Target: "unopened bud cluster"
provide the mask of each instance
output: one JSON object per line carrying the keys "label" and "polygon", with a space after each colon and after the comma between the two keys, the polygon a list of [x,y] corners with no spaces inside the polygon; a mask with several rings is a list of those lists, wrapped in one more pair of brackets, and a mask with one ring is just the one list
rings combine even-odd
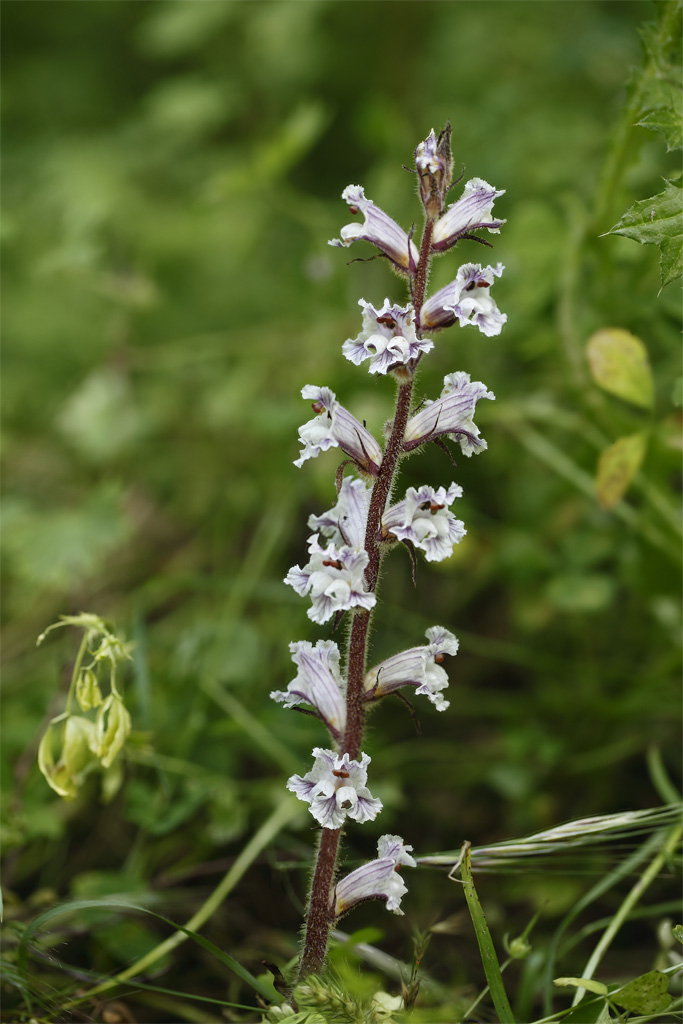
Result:
{"label": "unopened bud cluster", "polygon": [[[71,625],[85,630],[75,665],[64,711],[51,720],[38,748],[38,765],[47,782],[54,791],[66,799],[73,799],[89,774],[100,768],[109,774],[104,787],[106,797],[111,798],[123,778],[115,762],[131,731],[131,719],[116,679],[117,666],[130,658],[130,645],[121,640],[99,616],[88,612],[71,616],[63,616],[38,638],[38,645],[55,629]],[[74,701],[82,714],[73,713]],[[103,696],[103,685],[110,691]]]}
{"label": "unopened bud cluster", "polygon": [[[425,293],[430,259],[468,238],[489,245],[477,232],[497,233],[504,222],[492,215],[494,200],[503,193],[477,177],[467,181],[457,202],[447,204],[453,173],[449,125],[437,137],[433,131],[415,150],[415,176],[425,219],[421,243],[372,202],[360,186],[349,185],[341,195],[358,219],[343,227],[331,245],[345,248],[358,241],[370,242],[409,285],[410,301],[405,305],[361,299],[361,332],[341,345],[345,358],[373,375],[394,377],[399,388],[394,415],[381,441],[339,401],[331,387],[308,383],[301,392],[314,414],[300,429],[298,467],[335,447],[345,456],[336,476],[336,502],[326,511],[309,518],[308,560],[290,570],[284,581],[309,602],[308,617],[318,625],[350,617],[349,641],[344,659],[334,640],[299,641],[289,645],[297,673],[286,689],[272,692],[270,697],[290,708],[302,705],[322,722],[329,735],[329,747],[315,747],[310,771],[290,778],[286,786],[303,801],[322,830],[339,831],[349,818],[359,824],[374,820],[383,807],[367,785],[371,757],[361,749],[364,714],[373,703],[401,689],[411,688],[443,712],[449,705],[443,694],[449,684],[443,657],[456,654],[459,642],[447,628],[435,624],[426,631],[427,643],[404,650],[366,669],[368,623],[375,607],[380,562],[398,543],[406,547],[415,566],[418,551],[430,562],[448,559],[467,531],[452,509],[463,488],[457,483],[411,487],[397,500],[392,499],[399,462],[429,442],[455,442],[467,457],[488,447],[474,421],[477,402],[495,396],[463,371],[446,374],[440,394],[413,407],[412,387],[419,364],[435,347],[430,335],[452,325],[473,326],[486,336],[498,335],[506,319],[489,293],[504,267],[469,263],[460,267],[451,282],[428,297]],[[397,915],[406,886],[397,869],[416,864],[401,836],[383,835],[378,841],[377,858],[337,880],[335,842],[321,843],[309,907],[303,976],[318,969],[321,954],[310,954],[311,932],[328,926],[361,901],[379,899]],[[335,862],[324,871],[321,862],[326,856]]]}

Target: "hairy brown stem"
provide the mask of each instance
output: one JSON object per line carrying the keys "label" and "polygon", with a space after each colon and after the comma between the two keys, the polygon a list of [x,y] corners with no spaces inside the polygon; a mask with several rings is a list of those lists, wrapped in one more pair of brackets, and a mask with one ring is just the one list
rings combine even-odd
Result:
{"label": "hairy brown stem", "polygon": [[322,967],[326,953],[329,929],[332,922],[329,903],[341,833],[341,829],[330,829],[322,828],[315,869],[312,881],[306,929],[306,939],[298,976],[298,980],[303,980],[307,975],[318,972]]}

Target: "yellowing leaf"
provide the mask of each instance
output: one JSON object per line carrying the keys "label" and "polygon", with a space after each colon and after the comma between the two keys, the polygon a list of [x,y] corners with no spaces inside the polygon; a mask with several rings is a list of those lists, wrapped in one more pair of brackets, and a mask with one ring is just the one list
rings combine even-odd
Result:
{"label": "yellowing leaf", "polygon": [[595,994],[606,996],[608,993],[608,987],[602,983],[589,979],[570,977],[561,977],[553,980],[553,984],[558,987],[569,987],[582,988]]}
{"label": "yellowing leaf", "polygon": [[595,382],[606,391],[643,408],[652,408],[654,396],[653,379],[646,348],[639,338],[620,328],[604,328],[594,333],[587,342],[586,352],[592,376]]}
{"label": "yellowing leaf", "polygon": [[620,501],[643,461],[646,448],[646,436],[643,432],[620,438],[601,453],[599,457],[596,476],[596,488],[599,504],[606,509],[611,509]]}

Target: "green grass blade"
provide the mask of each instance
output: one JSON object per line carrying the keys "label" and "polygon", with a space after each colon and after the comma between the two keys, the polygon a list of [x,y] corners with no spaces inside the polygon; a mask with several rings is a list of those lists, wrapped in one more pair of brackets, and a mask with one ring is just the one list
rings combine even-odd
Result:
{"label": "green grass blade", "polygon": [[515,1019],[505,990],[501,971],[482,907],[473,882],[471,865],[470,844],[466,843],[461,868],[461,874],[467,903],[473,923],[485,973],[495,1008],[501,1024],[515,1024]]}

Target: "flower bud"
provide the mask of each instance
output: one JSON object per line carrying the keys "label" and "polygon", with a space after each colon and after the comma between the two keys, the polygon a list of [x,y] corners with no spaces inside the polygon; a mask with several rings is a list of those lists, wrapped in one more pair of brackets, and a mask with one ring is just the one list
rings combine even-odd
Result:
{"label": "flower bud", "polygon": [[80,716],[69,716],[66,720],[62,747],[58,761],[55,763],[53,751],[53,726],[57,723],[51,722],[41,741],[38,752],[38,764],[41,772],[52,789],[59,795],[68,799],[74,799],[88,771],[98,763],[93,749],[95,738],[95,724]]}
{"label": "flower bud", "polygon": [[433,129],[425,141],[419,144],[415,152],[415,159],[421,200],[429,220],[434,220],[441,215],[446,195],[451,184],[453,171],[453,160],[451,150],[451,126],[448,122],[437,138]]}
{"label": "flower bud", "polygon": [[79,705],[82,711],[86,711],[100,706],[103,699],[95,672],[91,669],[83,669],[79,675],[76,686],[76,697]]}
{"label": "flower bud", "polygon": [[96,732],[95,749],[103,767],[108,768],[122,748],[131,730],[131,717],[119,696],[110,694],[100,706],[95,724]]}

